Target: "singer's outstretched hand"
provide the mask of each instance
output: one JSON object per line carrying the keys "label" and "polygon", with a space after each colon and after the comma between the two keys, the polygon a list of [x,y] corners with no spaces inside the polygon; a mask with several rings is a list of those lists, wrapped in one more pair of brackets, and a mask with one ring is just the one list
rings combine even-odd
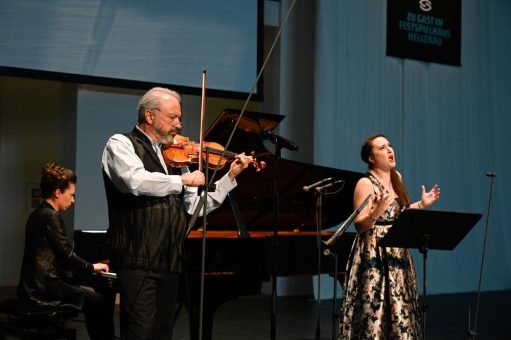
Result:
{"label": "singer's outstretched hand", "polygon": [[439,185],[435,184],[430,190],[429,192],[426,192],[425,186],[423,185],[422,184],[421,205],[425,208],[431,205],[437,200],[439,199],[440,195],[440,189]]}

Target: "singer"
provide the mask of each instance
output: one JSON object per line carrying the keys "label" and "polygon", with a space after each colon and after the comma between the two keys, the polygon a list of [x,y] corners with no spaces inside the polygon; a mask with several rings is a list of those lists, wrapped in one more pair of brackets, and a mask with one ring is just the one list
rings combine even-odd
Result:
{"label": "singer", "polygon": [[411,203],[400,173],[396,169],[396,163],[394,151],[390,143],[384,135],[378,134],[369,137],[361,146],[361,158],[368,166],[368,173],[357,182],[354,194],[354,207],[359,207],[366,196],[371,195],[371,199],[354,221],[357,233],[348,262],[347,274],[344,284],[344,296],[341,308],[341,317],[339,329],[339,339],[421,339],[422,335],[416,275],[412,257],[408,249],[398,248],[384,248],[378,247],[379,240],[384,237],[394,221],[403,210],[410,207],[421,209],[426,208],[435,202],[440,196],[440,188],[436,184],[427,193],[423,184],[421,200]]}

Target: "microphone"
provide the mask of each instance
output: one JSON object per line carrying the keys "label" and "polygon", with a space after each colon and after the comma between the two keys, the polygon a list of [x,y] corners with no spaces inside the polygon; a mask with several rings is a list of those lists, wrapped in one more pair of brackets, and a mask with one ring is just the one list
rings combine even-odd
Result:
{"label": "microphone", "polygon": [[486,172],[486,174],[485,175],[489,177],[496,177],[496,174],[493,172]]}
{"label": "microphone", "polygon": [[298,150],[298,146],[293,142],[272,132],[272,131],[265,129],[261,132],[261,137],[268,140],[274,144],[283,148],[285,148],[292,151],[296,151]]}
{"label": "microphone", "polygon": [[304,186],[303,189],[306,192],[310,191],[310,190],[333,180],[334,179],[330,177],[319,181],[307,186]]}
{"label": "microphone", "polygon": [[337,180],[325,185],[316,187],[315,190],[318,192],[320,192],[337,184],[342,184],[342,188],[344,185],[344,180],[340,179],[342,180]]}

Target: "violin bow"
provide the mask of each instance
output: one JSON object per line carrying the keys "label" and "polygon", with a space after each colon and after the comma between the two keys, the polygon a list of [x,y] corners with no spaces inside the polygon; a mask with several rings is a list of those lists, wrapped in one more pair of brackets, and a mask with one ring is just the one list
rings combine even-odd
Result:
{"label": "violin bow", "polygon": [[205,67],[204,69],[203,67],[202,74],[202,81],[201,104],[201,113],[200,124],[199,147],[199,152],[198,167],[199,171],[202,171],[204,166],[203,161],[204,134],[205,109],[205,102],[206,82],[207,76]]}

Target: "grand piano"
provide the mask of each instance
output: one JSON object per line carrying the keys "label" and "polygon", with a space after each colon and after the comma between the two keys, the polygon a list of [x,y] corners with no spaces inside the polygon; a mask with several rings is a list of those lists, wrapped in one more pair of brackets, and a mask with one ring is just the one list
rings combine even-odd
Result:
{"label": "grand piano", "polygon": [[[318,246],[319,240],[327,240],[334,232],[322,231],[342,223],[352,212],[352,203],[354,187],[362,174],[354,172],[283,159],[280,160],[279,219],[277,235],[277,255],[273,255],[274,228],[274,207],[275,159],[261,138],[262,130],[274,130],[285,116],[253,112],[245,112],[235,130],[232,141],[228,147],[231,152],[249,154],[253,151],[258,160],[266,161],[266,168],[258,173],[250,168],[237,177],[238,187],[230,193],[223,205],[207,216],[206,249],[204,256],[204,292],[202,326],[202,339],[211,339],[215,312],[220,305],[241,296],[261,294],[262,283],[275,276],[312,275],[320,273],[334,273],[334,261],[332,257],[323,255]],[[202,268],[202,216],[195,223],[185,242],[185,268],[178,301],[189,310],[191,339],[198,339],[201,276]],[[205,140],[225,145],[241,113],[236,110],[226,109],[205,133]],[[316,196],[313,191],[305,192],[302,187],[327,177],[344,180],[344,187],[337,193],[323,197],[322,202],[320,227],[316,222]],[[92,261],[100,260],[98,247],[109,248],[106,240],[98,240],[98,236],[75,231],[75,246],[77,253]],[[339,273],[343,272],[354,237],[354,233],[345,233],[337,242],[338,255],[337,260]],[[218,179],[223,175],[221,171],[213,175]],[[321,268],[318,268],[318,256],[321,256]]]}

